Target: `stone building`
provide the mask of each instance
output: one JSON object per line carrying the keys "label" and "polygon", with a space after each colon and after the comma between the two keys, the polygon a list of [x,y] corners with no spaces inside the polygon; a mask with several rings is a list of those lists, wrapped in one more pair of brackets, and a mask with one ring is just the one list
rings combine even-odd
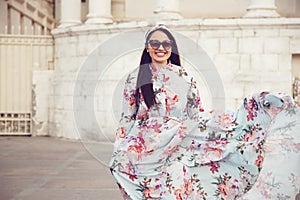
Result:
{"label": "stone building", "polygon": [[[1,35],[1,66],[0,133],[14,133],[14,127],[22,127],[23,121],[30,122],[30,131],[25,132],[34,135],[46,135],[69,138],[82,138],[100,141],[112,141],[114,137],[114,130],[119,117],[122,86],[125,75],[138,66],[143,44],[143,34],[150,27],[158,23],[166,24],[177,36],[184,66],[195,73],[206,110],[218,108],[236,110],[245,96],[258,91],[282,92],[294,95],[297,101],[297,78],[300,74],[300,2],[296,0],[180,0],[54,0],[35,1],[31,0],[1,0],[1,7]],[[31,49],[32,53],[29,61],[26,79],[21,79],[22,75],[7,69],[10,65],[14,66],[25,62],[22,52],[18,54],[22,59],[14,57],[17,61],[2,61],[4,57],[17,55],[18,49],[6,50],[8,43],[17,40],[30,40],[35,43],[42,41],[43,48]],[[8,96],[24,98],[27,103],[11,100]],[[19,92],[27,90],[26,94],[18,96]],[[35,13],[33,18],[28,15]],[[22,104],[29,104],[25,108]]]}

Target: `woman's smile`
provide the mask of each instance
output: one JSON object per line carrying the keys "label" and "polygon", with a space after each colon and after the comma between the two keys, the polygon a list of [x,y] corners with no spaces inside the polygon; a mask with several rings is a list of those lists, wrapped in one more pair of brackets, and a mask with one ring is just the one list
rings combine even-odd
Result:
{"label": "woman's smile", "polygon": [[158,51],[154,53],[156,54],[155,55],[159,57],[163,57],[169,52],[167,51]]}
{"label": "woman's smile", "polygon": [[170,42],[170,38],[163,32],[158,30],[153,33],[150,38],[149,41],[147,48],[147,50],[149,54],[152,59],[152,64],[157,66],[158,67],[162,67],[168,64],[168,59],[170,58],[172,50],[172,47]]}

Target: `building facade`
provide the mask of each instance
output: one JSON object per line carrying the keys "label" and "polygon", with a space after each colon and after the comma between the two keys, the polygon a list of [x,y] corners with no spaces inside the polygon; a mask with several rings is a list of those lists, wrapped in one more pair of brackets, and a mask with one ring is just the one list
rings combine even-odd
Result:
{"label": "building facade", "polygon": [[[34,70],[32,78],[34,98],[32,108],[32,135],[46,135],[69,138],[81,138],[104,141],[113,141],[115,128],[119,119],[123,81],[127,74],[137,67],[143,46],[143,35],[146,30],[158,23],[162,23],[168,26],[178,37],[178,41],[187,41],[179,46],[183,51],[183,65],[196,74],[206,111],[218,107],[235,111],[241,103],[244,97],[254,92],[261,91],[283,92],[294,95],[297,100],[298,93],[293,92],[298,86],[293,82],[300,74],[300,5],[298,0],[246,0],[237,2],[233,0],[220,1],[194,0],[160,0],[155,1],[121,0],[56,0],[53,4],[53,9],[56,26],[50,30],[54,45],[53,58],[53,69],[47,70]],[[199,55],[189,51],[185,44],[195,44],[200,51]],[[125,43],[132,44],[132,49],[121,49]]]}

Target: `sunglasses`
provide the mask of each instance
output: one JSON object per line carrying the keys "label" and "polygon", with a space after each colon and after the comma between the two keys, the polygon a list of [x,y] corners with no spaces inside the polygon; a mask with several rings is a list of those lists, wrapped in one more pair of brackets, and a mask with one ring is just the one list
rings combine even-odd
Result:
{"label": "sunglasses", "polygon": [[162,45],[165,50],[169,50],[172,46],[172,41],[170,41],[166,40],[161,42],[157,40],[150,40],[149,43],[152,49],[156,50],[159,49],[160,46]]}

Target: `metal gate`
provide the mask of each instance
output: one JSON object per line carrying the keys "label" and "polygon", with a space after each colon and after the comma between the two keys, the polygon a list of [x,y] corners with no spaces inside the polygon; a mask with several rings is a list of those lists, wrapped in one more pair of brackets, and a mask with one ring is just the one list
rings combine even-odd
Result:
{"label": "metal gate", "polygon": [[0,35],[0,135],[31,135],[32,123],[32,70],[49,70],[53,69],[53,38],[50,36],[30,35]]}

